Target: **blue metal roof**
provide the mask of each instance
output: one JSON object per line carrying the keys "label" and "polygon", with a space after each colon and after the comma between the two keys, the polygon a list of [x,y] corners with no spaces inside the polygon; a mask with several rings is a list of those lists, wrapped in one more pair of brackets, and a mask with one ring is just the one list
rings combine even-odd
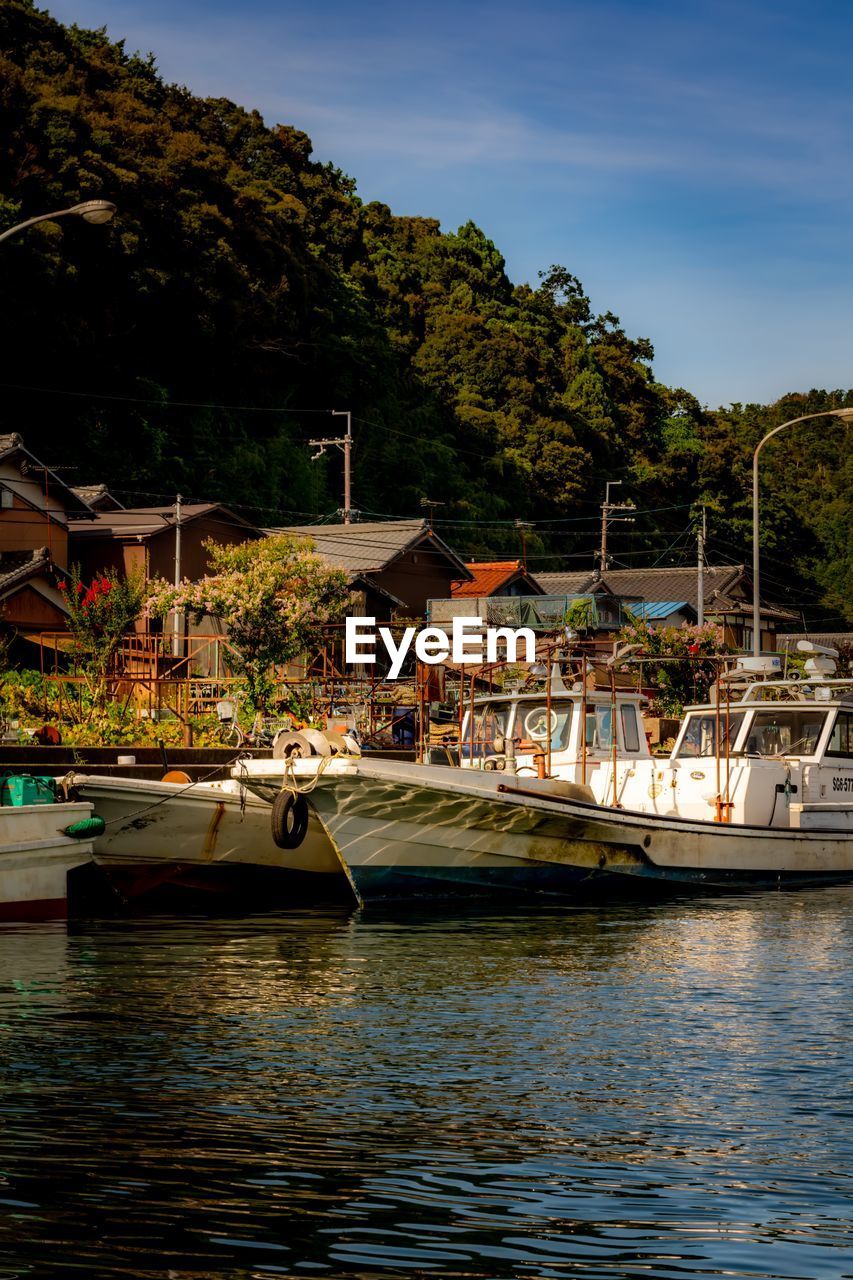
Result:
{"label": "blue metal roof", "polygon": [[689,601],[639,601],[631,603],[628,607],[635,616],[649,620],[657,620],[665,618],[679,611],[689,607]]}

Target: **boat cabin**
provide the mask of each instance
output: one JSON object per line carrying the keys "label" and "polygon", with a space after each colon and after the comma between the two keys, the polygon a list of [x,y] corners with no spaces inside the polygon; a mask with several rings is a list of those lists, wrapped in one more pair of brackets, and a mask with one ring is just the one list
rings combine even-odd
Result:
{"label": "boat cabin", "polygon": [[512,772],[522,776],[546,776],[590,786],[597,802],[614,804],[614,766],[616,775],[615,802],[621,804],[624,787],[640,766],[650,772],[652,763],[641,715],[642,696],[638,691],[594,692],[572,689],[553,694],[550,700],[542,691],[481,696],[464,713],[460,735],[459,762],[461,767]]}
{"label": "boat cabin", "polygon": [[647,807],[650,798],[657,812],[693,819],[727,821],[765,827],[801,827],[834,829],[849,827],[853,798],[853,681],[824,678],[804,684],[795,680],[751,683],[737,701],[688,708],[670,759],[657,769],[648,799],[633,795],[631,807]]}

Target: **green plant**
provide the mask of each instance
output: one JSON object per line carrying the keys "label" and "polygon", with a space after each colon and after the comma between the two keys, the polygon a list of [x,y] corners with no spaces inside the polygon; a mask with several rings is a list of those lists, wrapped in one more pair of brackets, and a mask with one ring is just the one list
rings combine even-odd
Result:
{"label": "green plant", "polygon": [[666,717],[680,717],[685,705],[707,700],[709,689],[719,671],[718,658],[729,651],[722,642],[720,628],[715,625],[652,628],[645,620],[633,617],[619,633],[618,642],[639,645],[640,649],[633,657],[643,660],[643,684],[655,688],[652,704],[652,713]]}
{"label": "green plant", "polygon": [[595,604],[590,598],[579,598],[572,601],[565,613],[563,621],[565,626],[579,632],[587,630],[593,625],[595,618]]}
{"label": "green plant", "polygon": [[322,642],[324,625],[341,619],[350,597],[346,574],[328,566],[306,541],[286,536],[276,536],[231,546],[206,542],[212,572],[196,582],[183,581],[177,588],[162,580],[151,583],[146,607],[152,616],[163,617],[174,609],[187,611],[196,621],[209,614],[227,625],[229,639],[236,653],[237,667],[245,679],[249,699],[256,710],[266,710],[275,689],[272,668],[293,661]]}
{"label": "green plant", "polygon": [[85,678],[96,708],[103,709],[107,698],[107,681],[115,657],[127,632],[131,628],[141,612],[143,599],[143,576],[132,572],[123,578],[107,576],[106,571],[96,576],[87,584],[82,581],[80,566],[73,564],[68,579],[59,583],[68,611],[75,658]]}

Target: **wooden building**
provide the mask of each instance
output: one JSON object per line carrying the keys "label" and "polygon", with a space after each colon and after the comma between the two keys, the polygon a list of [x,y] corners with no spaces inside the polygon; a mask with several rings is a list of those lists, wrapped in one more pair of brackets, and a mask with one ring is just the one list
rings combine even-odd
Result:
{"label": "wooden building", "polygon": [[[70,524],[72,560],[80,564],[83,577],[87,579],[103,570],[122,575],[134,572],[142,573],[147,580],[157,577],[172,581],[175,573],[176,539],[176,511],[174,506],[140,508],[105,508],[97,510],[85,520],[73,519]],[[202,578],[209,568],[209,554],[204,544],[210,540],[227,544],[239,543],[263,536],[260,530],[224,506],[212,503],[184,504],[181,509],[180,576],[192,580]]]}
{"label": "wooden building", "polygon": [[82,524],[95,518],[87,502],[29,451],[18,433],[0,434],[0,623],[7,635],[11,634],[19,640],[36,639],[42,631],[65,630],[68,613],[58,585],[69,565],[69,532],[72,519]]}
{"label": "wooden building", "polygon": [[544,594],[543,588],[519,560],[510,561],[466,562],[470,578],[453,583],[451,594],[453,598],[486,598],[495,596],[512,597],[538,595]]}
{"label": "wooden building", "polygon": [[32,552],[44,546],[52,563],[65,570],[69,562],[69,520],[74,519],[82,523],[93,518],[91,508],[57,474],[38,460],[25,446],[21,434],[0,434],[0,555],[15,552]]}
{"label": "wooden building", "polygon": [[354,591],[353,613],[388,621],[393,613],[410,618],[421,618],[425,614],[427,600],[437,595],[449,596],[454,583],[471,581],[473,576],[467,566],[424,520],[285,527],[268,531],[311,539],[317,551],[329,564],[346,572]]}

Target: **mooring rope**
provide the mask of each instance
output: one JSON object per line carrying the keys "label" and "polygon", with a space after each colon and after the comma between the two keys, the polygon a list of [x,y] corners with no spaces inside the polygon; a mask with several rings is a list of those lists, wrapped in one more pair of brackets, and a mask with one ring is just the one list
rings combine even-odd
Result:
{"label": "mooring rope", "polygon": [[[231,759],[220,763],[200,777],[184,785],[177,791],[171,793],[138,809],[133,810],[122,816],[105,822],[105,826],[114,825],[142,815],[184,794],[195,786],[202,784],[224,769],[235,764],[245,757],[240,753]],[[82,776],[95,777],[95,775],[82,775],[78,772],[71,770],[59,780],[59,784],[67,793],[68,789],[74,785],[74,779]]]}

